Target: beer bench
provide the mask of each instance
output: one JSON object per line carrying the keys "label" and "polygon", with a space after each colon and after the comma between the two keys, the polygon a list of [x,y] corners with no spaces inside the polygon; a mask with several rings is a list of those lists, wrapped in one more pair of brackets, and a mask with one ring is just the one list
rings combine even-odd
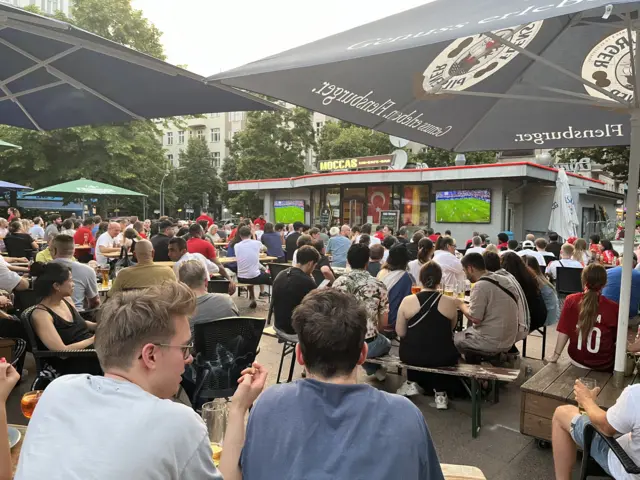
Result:
{"label": "beer bench", "polygon": [[486,380],[492,382],[492,390],[494,402],[498,402],[498,387],[497,382],[511,383],[519,376],[520,370],[498,367],[460,363],[454,367],[449,367],[431,368],[408,365],[400,361],[399,357],[391,355],[382,356],[382,357],[367,359],[367,362],[380,365],[390,370],[396,368],[400,374],[402,369],[433,373],[458,377],[471,397],[472,403],[472,437],[476,439],[481,425],[481,390],[478,384],[478,380]]}
{"label": "beer bench", "polygon": [[552,418],[557,407],[568,404],[577,405],[573,391],[575,380],[583,377],[594,378],[601,389],[596,399],[597,404],[604,409],[609,409],[615,403],[625,387],[640,382],[640,375],[636,373],[624,378],[623,387],[615,387],[612,372],[602,372],[576,367],[567,360],[563,360],[557,363],[548,364],[521,386],[521,408],[520,429],[521,433],[537,438],[539,448],[547,448],[551,440]]}

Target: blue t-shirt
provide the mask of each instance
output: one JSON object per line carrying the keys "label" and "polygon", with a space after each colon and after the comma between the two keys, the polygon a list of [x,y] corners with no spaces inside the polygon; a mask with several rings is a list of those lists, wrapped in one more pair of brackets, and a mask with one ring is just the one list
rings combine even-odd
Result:
{"label": "blue t-shirt", "polygon": [[304,378],[289,384],[273,386],[261,394],[250,414],[246,431],[246,439],[240,460],[243,480],[302,479],[361,479],[444,480],[438,457],[423,416],[417,407],[406,398],[378,390],[366,384],[337,385]]}
{"label": "blue t-shirt", "polygon": [[403,299],[411,294],[411,290],[413,282],[412,278],[409,273],[405,273],[399,281],[388,291],[389,299],[389,305],[388,324],[391,326],[395,326],[398,310]]}
{"label": "blue t-shirt", "polygon": [[[602,291],[602,295],[611,300],[619,304],[620,298],[622,267],[615,267],[607,270],[607,281],[606,285]],[[640,307],[640,271],[634,269],[632,272],[632,279],[631,296],[629,316],[631,318],[637,315]]]}
{"label": "blue t-shirt", "polygon": [[348,251],[351,246],[351,241],[347,238],[341,235],[337,235],[330,238],[327,246],[326,253],[332,255],[332,260],[331,265],[337,267],[346,267],[347,259],[347,255]]}
{"label": "blue t-shirt", "polygon": [[267,248],[267,254],[270,256],[274,256],[279,258],[286,256],[282,247],[282,239],[279,233],[275,232],[263,233],[261,241]]}

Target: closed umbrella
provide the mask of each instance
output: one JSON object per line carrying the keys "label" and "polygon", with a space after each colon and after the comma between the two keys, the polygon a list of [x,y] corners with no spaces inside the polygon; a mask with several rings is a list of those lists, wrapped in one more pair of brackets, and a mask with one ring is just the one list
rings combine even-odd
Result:
{"label": "closed umbrella", "polygon": [[564,169],[560,168],[558,172],[556,183],[556,188],[549,225],[549,230],[558,233],[559,236],[565,240],[571,237],[576,237],[579,224],[575,203],[571,192],[567,175]]}
{"label": "closed umbrella", "polygon": [[23,148],[22,147],[0,140],[0,151],[2,151],[12,149],[16,149],[20,150]]}
{"label": "closed umbrella", "polygon": [[[459,152],[483,150],[512,150],[632,144],[628,183],[626,232],[634,231],[640,163],[640,61],[636,38],[640,25],[640,2],[631,0],[438,0],[416,8],[210,77],[209,82],[264,94],[340,119],[425,144]],[[617,382],[623,378],[631,283],[632,256],[624,256],[615,369]],[[625,236],[624,251],[633,251],[633,235]]]}

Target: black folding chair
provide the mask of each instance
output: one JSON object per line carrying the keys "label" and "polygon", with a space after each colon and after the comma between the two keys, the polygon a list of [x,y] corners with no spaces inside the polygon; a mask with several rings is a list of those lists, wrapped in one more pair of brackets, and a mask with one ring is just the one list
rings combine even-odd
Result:
{"label": "black folding chair", "polygon": [[238,387],[237,381],[242,371],[251,366],[257,355],[260,341],[265,324],[265,319],[246,317],[230,317],[205,323],[196,324],[194,328],[194,346],[196,353],[196,358],[193,365],[196,373],[195,390],[191,400],[194,409],[198,409],[202,404],[217,398],[230,398]]}
{"label": "black folding chair", "polygon": [[572,294],[581,292],[583,288],[581,279],[583,268],[558,267],[556,270],[556,289],[559,296],[566,296]]}
{"label": "black folding chair", "polygon": [[[36,335],[31,323],[31,317],[37,305],[30,307],[21,314],[21,321],[31,346],[31,351],[34,357],[36,366],[36,378],[34,382],[34,386],[39,380],[40,374],[50,366],[60,375],[65,374],[65,361],[70,359],[85,358],[90,359],[97,364],[97,354],[95,349],[87,349],[56,351],[48,350],[47,348]],[[47,383],[38,389],[44,389],[48,383]]]}
{"label": "black folding chair", "polygon": [[606,474],[600,466],[590,455],[590,450],[592,442],[596,435],[600,436],[607,444],[611,450],[618,459],[627,473],[635,475],[640,474],[640,469],[628,455],[625,451],[613,437],[606,436],[595,428],[592,424],[586,424],[584,431],[584,447],[579,480],[584,480],[591,476],[598,477],[613,478]]}
{"label": "black folding chair", "polygon": [[271,276],[272,284],[272,285],[279,273],[289,268],[293,265],[289,264],[275,263],[270,263],[269,266],[269,271]]}
{"label": "black folding chair", "polygon": [[228,280],[224,279],[225,280],[210,280],[208,283],[208,293],[215,293],[228,294],[229,287],[230,283]]}

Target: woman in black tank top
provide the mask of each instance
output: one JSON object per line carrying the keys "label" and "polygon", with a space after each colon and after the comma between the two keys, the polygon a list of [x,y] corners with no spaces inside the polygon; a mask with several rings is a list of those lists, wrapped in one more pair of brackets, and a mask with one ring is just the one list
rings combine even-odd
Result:
{"label": "woman in black tank top", "polygon": [[[408,365],[437,368],[456,365],[460,356],[453,342],[453,329],[457,322],[457,304],[453,298],[443,297],[437,290],[442,278],[441,267],[435,262],[429,261],[420,269],[420,280],[424,289],[417,294],[404,298],[399,310],[396,331],[401,338],[399,353],[400,359]],[[417,382],[428,394],[432,394],[434,389],[438,391],[446,391],[450,395],[459,393],[458,383],[451,382],[451,377],[430,373],[407,370],[407,377],[410,382]]]}
{"label": "woman in black tank top", "polygon": [[[62,264],[56,263],[34,263],[31,269],[32,275],[37,277],[34,283],[34,289],[36,294],[41,300],[34,310],[31,317],[32,325],[38,341],[44,348],[57,351],[86,349],[93,347],[96,324],[83,319],[72,304],[65,299],[73,295],[73,281],[70,269]],[[70,358],[56,363],[55,368],[63,373],[101,373],[97,359],[75,358]]]}

